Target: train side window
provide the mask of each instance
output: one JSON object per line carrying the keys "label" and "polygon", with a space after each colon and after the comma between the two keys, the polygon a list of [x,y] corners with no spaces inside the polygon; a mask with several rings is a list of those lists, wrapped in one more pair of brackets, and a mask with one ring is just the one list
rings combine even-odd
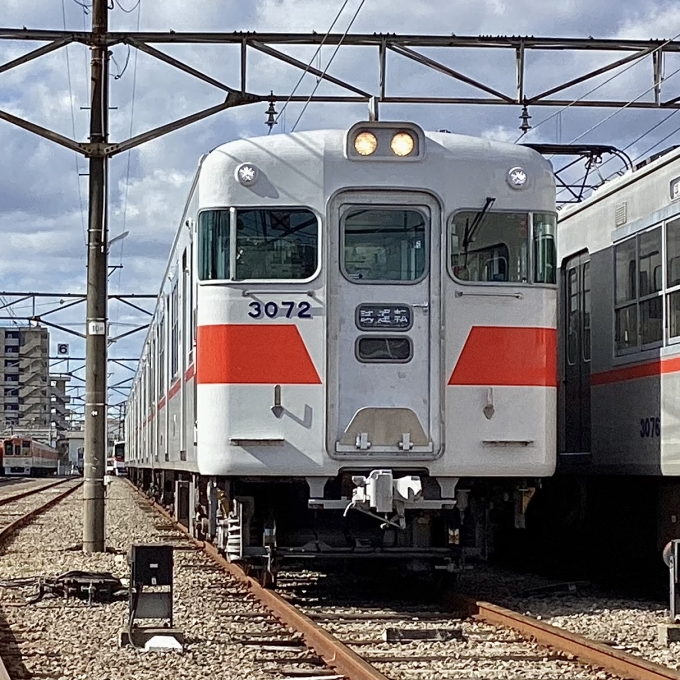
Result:
{"label": "train side window", "polygon": [[626,352],[638,347],[638,319],[637,296],[637,255],[636,238],[631,238],[615,247],[615,302],[616,306],[615,315],[615,350],[617,354]]}
{"label": "train side window", "polygon": [[616,268],[615,274],[616,282],[616,303],[622,303],[636,299],[636,240],[632,238],[616,246],[615,250]]}
{"label": "train side window", "polygon": [[615,338],[616,352],[622,352],[637,347],[637,305],[633,304],[623,308],[616,310],[615,323],[616,323]]}
{"label": "train side window", "polygon": [[[449,243],[452,274],[459,280],[473,282],[528,282],[528,247],[529,217],[528,213],[487,212],[480,218],[480,211],[464,211],[455,214],[451,222]],[[552,256],[547,255],[550,248],[546,240],[535,244],[536,252],[541,251],[542,263],[541,275],[554,278],[554,242]],[[548,273],[548,267],[551,256],[553,264],[553,273]]]}
{"label": "train side window", "polygon": [[590,262],[585,262],[582,267],[582,352],[583,360],[587,362],[591,360],[591,298],[590,275]]}
{"label": "train side window", "polygon": [[661,267],[661,231],[660,227],[651,231],[640,234],[639,239],[639,294],[641,298],[660,291],[662,286]]}
{"label": "train side window", "polygon": [[236,269],[235,276],[237,280],[268,279],[310,279],[316,271],[318,264],[318,239],[319,225],[317,217],[310,209],[240,209],[236,211]]}
{"label": "train side window", "polygon": [[427,269],[427,235],[429,221],[424,213],[415,209],[375,208],[357,208],[347,211],[342,221],[344,244],[342,259],[343,272],[349,280],[359,282],[415,282],[422,278]]}
{"label": "train side window", "polygon": [[534,213],[533,218],[534,260],[534,281],[537,283],[556,284],[556,247],[555,243],[556,215],[548,213]]}
{"label": "train side window", "polygon": [[578,348],[579,324],[579,309],[578,272],[576,267],[573,267],[568,270],[567,279],[567,299],[568,307],[567,312],[568,318],[567,341],[567,361],[569,365],[575,365],[577,360]]}
{"label": "train side window", "polygon": [[[666,223],[666,257],[667,273],[666,278],[668,289],[680,285],[680,219],[675,219]],[[680,290],[671,291],[667,296],[668,322],[669,338],[678,338],[680,335]]]}
{"label": "train side window", "polygon": [[199,213],[198,222],[199,256],[198,270],[200,280],[222,280],[230,278],[230,210],[207,210]]}
{"label": "train side window", "polygon": [[680,284],[680,219],[676,219],[666,223],[666,245],[667,267],[667,284],[669,288]]}
{"label": "train side window", "polygon": [[639,293],[640,302],[639,306],[640,334],[641,343],[643,346],[661,342],[663,338],[663,303],[661,291],[663,285],[662,270],[661,241],[661,226],[638,235],[638,253]]}

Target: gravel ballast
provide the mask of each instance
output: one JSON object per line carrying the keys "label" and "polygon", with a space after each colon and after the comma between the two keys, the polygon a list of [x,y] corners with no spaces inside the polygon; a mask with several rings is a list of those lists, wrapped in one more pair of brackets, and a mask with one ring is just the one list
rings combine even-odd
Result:
{"label": "gravel ballast", "polygon": [[77,491],[24,529],[0,549],[0,581],[31,576],[53,576],[71,570],[110,572],[118,578],[128,578],[127,553],[132,542],[170,542],[175,544],[174,623],[186,636],[185,652],[146,653],[140,650],[118,647],[118,631],[126,623],[127,601],[89,606],[85,602],[47,597],[38,603],[25,606],[22,592],[0,588],[0,645],[3,659],[13,680],[31,677],[88,680],[170,680],[174,678],[211,679],[218,677],[253,680],[280,676],[281,663],[258,660],[262,653],[261,648],[240,644],[249,635],[267,634],[290,637],[291,633],[275,620],[245,590],[149,508],[145,501],[123,480],[114,479],[107,496],[107,548],[115,552],[85,555],[79,547],[82,541],[82,491]]}

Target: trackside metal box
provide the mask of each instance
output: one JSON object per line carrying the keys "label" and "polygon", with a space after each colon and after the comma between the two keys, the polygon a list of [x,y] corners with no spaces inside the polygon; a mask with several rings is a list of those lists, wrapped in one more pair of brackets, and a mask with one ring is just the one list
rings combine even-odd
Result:
{"label": "trackside metal box", "polygon": [[173,580],[173,546],[158,544],[133,544],[130,550],[131,584],[146,586],[172,586]]}

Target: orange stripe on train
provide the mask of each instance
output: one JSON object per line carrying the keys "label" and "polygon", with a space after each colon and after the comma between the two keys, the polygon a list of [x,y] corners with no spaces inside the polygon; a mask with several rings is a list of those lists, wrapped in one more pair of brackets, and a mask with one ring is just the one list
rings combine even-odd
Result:
{"label": "orange stripe on train", "polygon": [[321,380],[297,327],[293,324],[230,324],[220,325],[199,326],[197,338],[197,380],[199,384],[321,384]]}
{"label": "orange stripe on train", "polygon": [[629,366],[625,366],[606,371],[595,373],[591,375],[591,385],[595,386],[643,378],[658,376],[663,374],[674,373],[680,371],[680,357],[672,357],[658,359]]}
{"label": "orange stripe on train", "polygon": [[557,333],[555,328],[483,326],[473,326],[468,336],[448,384],[453,385],[530,386],[557,387]]}

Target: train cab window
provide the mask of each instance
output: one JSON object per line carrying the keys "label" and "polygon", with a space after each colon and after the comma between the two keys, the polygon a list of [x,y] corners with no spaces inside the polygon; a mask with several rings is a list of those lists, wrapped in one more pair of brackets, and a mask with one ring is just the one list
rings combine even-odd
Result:
{"label": "train cab window", "polygon": [[198,221],[199,255],[198,269],[200,280],[217,280],[230,278],[230,210],[207,210],[199,214]]}
{"label": "train cab window", "polygon": [[343,217],[342,224],[344,239],[342,258],[343,272],[349,280],[357,282],[415,282],[422,278],[426,271],[427,263],[427,237],[429,220],[422,211],[414,209],[376,208],[356,208],[348,211]]}
{"label": "train cab window", "polygon": [[318,220],[314,213],[307,209],[238,209],[236,213],[236,280],[269,279],[308,279],[314,275],[318,262]]}
{"label": "train cab window", "polygon": [[[459,280],[474,282],[528,282],[529,213],[486,212],[480,219],[478,211],[462,211],[453,216],[450,229],[450,256],[453,275]],[[546,237],[541,244],[536,243],[536,251],[540,249],[543,260],[541,264],[542,275],[552,277],[554,283],[555,272],[554,237],[550,248]],[[548,275],[548,264],[553,269]],[[550,236],[546,230],[544,237]]]}
{"label": "train cab window", "polygon": [[235,211],[235,272],[230,272],[231,210],[210,210],[201,212],[199,216],[199,279],[204,280],[296,280],[309,279],[316,272],[318,264],[318,219],[312,211],[307,209],[240,209]]}

